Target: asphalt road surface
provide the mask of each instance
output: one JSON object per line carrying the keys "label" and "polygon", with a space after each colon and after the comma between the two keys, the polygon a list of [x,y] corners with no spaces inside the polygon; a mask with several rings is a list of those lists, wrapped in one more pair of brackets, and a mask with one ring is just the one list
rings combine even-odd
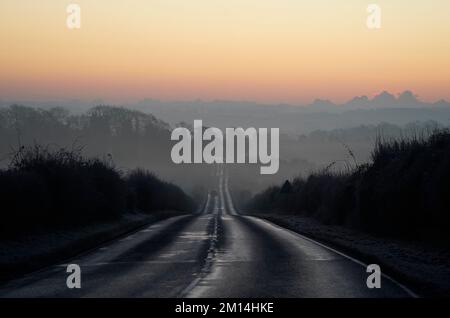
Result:
{"label": "asphalt road surface", "polygon": [[381,289],[369,289],[366,284],[367,275],[364,264],[297,234],[255,217],[237,215],[228,190],[228,179],[221,173],[217,191],[210,192],[202,214],[175,217],[161,221],[71,260],[70,264],[78,264],[81,269],[81,289],[69,289],[66,284],[67,277],[66,268],[68,264],[57,265],[10,282],[0,287],[0,297],[411,297],[411,292],[388,277],[382,276]]}

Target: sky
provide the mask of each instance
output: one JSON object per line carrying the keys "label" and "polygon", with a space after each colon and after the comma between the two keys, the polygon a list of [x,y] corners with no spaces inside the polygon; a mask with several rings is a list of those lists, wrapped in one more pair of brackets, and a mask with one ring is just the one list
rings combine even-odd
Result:
{"label": "sky", "polygon": [[[317,0],[313,1],[289,0],[75,0],[81,9],[81,29],[70,29],[66,25],[68,1],[42,0],[0,0],[0,100],[99,99],[116,103],[136,101],[148,98],[167,100],[221,99],[230,100],[248,100],[270,103],[274,102],[303,103],[319,98],[342,102],[358,95],[372,96],[384,90],[396,93],[412,89],[423,101],[450,100],[450,0]],[[377,3],[382,10],[381,29],[370,29],[366,26],[367,6],[371,3]]]}

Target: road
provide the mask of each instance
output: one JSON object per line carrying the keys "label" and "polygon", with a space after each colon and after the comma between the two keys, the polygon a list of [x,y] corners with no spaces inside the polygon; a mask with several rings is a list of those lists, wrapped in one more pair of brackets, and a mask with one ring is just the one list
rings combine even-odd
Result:
{"label": "road", "polygon": [[366,285],[367,274],[365,266],[357,261],[297,234],[255,217],[239,215],[234,208],[228,188],[228,178],[221,173],[216,195],[211,191],[202,214],[174,217],[161,221],[69,261],[81,267],[81,289],[68,289],[66,285],[66,264],[57,265],[29,275],[21,279],[12,281],[0,287],[0,297],[411,297],[407,289],[383,275],[380,289],[369,289]]}

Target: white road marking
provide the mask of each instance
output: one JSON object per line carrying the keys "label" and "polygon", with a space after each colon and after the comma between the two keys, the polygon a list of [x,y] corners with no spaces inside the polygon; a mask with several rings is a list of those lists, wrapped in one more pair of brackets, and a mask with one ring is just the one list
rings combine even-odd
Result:
{"label": "white road marking", "polygon": [[[113,265],[129,265],[150,264],[162,264],[191,263],[195,263],[199,261],[195,260],[180,260],[176,261],[162,260],[155,260],[151,261],[141,261],[119,262],[103,262],[93,263],[79,264],[81,268],[82,267],[95,267]],[[70,264],[62,264],[55,266],[58,267],[66,267]]]}
{"label": "white road marking", "polygon": [[134,237],[132,236],[128,236],[124,238],[119,240],[119,242],[128,241],[134,239]]}
{"label": "white road marking", "polygon": [[[350,260],[355,263],[367,268],[368,264],[365,263],[350,256],[331,247],[317,241],[313,239],[298,233],[286,228],[282,227],[267,220],[251,216],[247,216],[245,217],[254,220],[258,220],[267,224],[270,226],[286,231],[302,239],[306,240],[322,247],[341,256]],[[390,281],[399,287],[409,295],[414,298],[419,298],[420,296],[415,293],[407,287],[386,274],[382,273],[382,276]]]}

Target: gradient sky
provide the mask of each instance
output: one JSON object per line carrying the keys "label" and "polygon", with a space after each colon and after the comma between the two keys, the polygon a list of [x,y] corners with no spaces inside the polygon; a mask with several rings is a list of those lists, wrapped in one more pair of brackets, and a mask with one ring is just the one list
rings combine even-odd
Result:
{"label": "gradient sky", "polygon": [[[443,98],[450,100],[450,0],[310,0],[94,0],[77,0],[82,10],[82,26],[80,30],[69,30],[66,26],[66,7],[71,1],[39,0],[0,0],[0,99],[102,99],[113,102],[126,102],[149,98],[170,100],[203,99],[253,100],[264,102],[308,102],[317,97],[340,102],[361,94],[372,96],[382,90],[398,93],[406,89],[412,90],[424,100],[431,101]],[[382,8],[382,30],[369,30],[366,25],[368,3],[378,3]]]}

